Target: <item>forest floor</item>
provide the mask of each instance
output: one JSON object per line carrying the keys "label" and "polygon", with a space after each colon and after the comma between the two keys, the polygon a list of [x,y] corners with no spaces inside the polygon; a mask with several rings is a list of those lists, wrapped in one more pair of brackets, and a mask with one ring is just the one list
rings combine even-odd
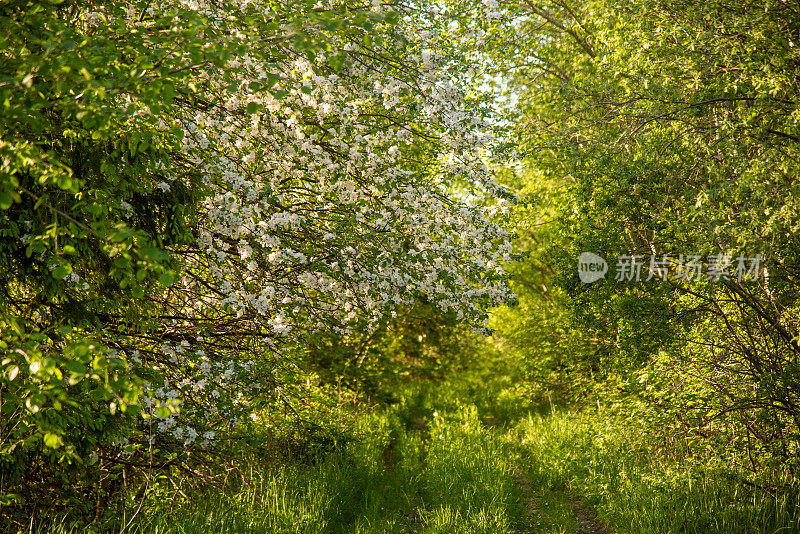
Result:
{"label": "forest floor", "polygon": [[[228,482],[210,489],[181,474],[153,485],[144,500],[130,502],[130,510],[142,508],[125,534],[268,534],[376,534],[381,533],[462,534],[549,534],[664,533],[727,534],[800,532],[800,497],[796,491],[761,491],[751,485],[736,484],[743,474],[711,463],[704,455],[680,456],[660,453],[652,435],[638,418],[621,419],[597,404],[596,409],[574,410],[534,402],[535,394],[520,380],[496,371],[457,374],[442,380],[413,380],[394,391],[393,401],[373,406],[326,408],[328,417],[349,421],[346,433],[323,429],[320,435],[309,434],[283,451],[272,432],[247,436],[253,446],[227,451],[233,456],[217,468]],[[84,526],[72,527],[67,518],[44,517],[30,532],[65,533],[90,532]],[[102,528],[96,532],[120,532],[121,523],[113,529]]]}
{"label": "forest floor", "polygon": [[796,491],[768,492],[733,482],[744,475],[713,463],[703,454],[685,455],[658,453],[658,445],[641,420],[620,417],[600,408],[577,411],[557,407],[548,401],[540,407],[523,381],[495,372],[458,374],[439,381],[411,381],[396,392],[394,402],[356,411],[348,440],[298,462],[254,456],[245,462],[250,470],[224,491],[184,493],[185,499],[168,492],[150,498],[131,533],[216,533],[355,534],[402,533],[447,534],[474,533],[499,534],[712,533],[728,534],[800,532],[800,498]]}
{"label": "forest floor", "polygon": [[390,407],[366,412],[357,420],[357,439],[307,465],[282,467],[257,473],[249,483],[233,491],[199,496],[180,506],[152,505],[133,531],[147,532],[424,533],[515,533],[604,534],[610,531],[591,506],[562,482],[545,482],[535,460],[525,448],[526,435],[533,430],[531,414],[518,399],[497,399],[477,382],[413,382]]}
{"label": "forest floor", "polygon": [[[490,369],[451,375],[442,380],[411,380],[394,391],[391,401],[369,407],[340,405],[322,412],[329,422],[348,421],[345,432],[337,433],[318,424],[321,434],[307,434],[284,451],[271,429],[246,436],[252,445],[227,451],[231,457],[217,468],[227,482],[210,489],[181,474],[153,485],[143,501],[131,501],[129,510],[142,509],[125,534],[268,534],[371,534],[386,533],[457,534],[466,533],[501,534],[712,533],[727,534],[800,532],[800,495],[795,490],[761,491],[754,486],[734,483],[745,475],[710,461],[704,454],[682,455],[659,452],[659,444],[642,421],[625,413],[623,418],[600,405],[580,410],[560,408],[546,399],[541,406],[533,398],[543,398],[511,373]],[[43,518],[31,532],[65,533],[88,532],[84,527],[71,527],[67,518]]]}

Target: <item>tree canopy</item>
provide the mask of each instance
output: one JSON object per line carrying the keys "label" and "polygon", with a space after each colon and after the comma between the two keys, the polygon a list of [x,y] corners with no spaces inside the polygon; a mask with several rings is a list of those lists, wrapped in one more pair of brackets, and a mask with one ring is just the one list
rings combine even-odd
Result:
{"label": "tree canopy", "polygon": [[[564,188],[557,217],[548,256],[555,267],[553,280],[569,295],[572,326],[584,331],[586,342],[575,354],[574,368],[610,380],[606,396],[623,391],[642,401],[668,432],[719,438],[716,445],[749,450],[755,471],[760,461],[796,464],[799,433],[797,372],[798,328],[798,159],[798,17],[797,7],[789,3],[638,1],[634,2],[523,2],[510,4],[488,32],[489,50],[520,96],[517,119],[518,147],[543,179]],[[576,260],[582,252],[594,252],[607,260],[610,270],[603,281],[585,284],[577,277]],[[614,272],[636,257],[641,278]]]}
{"label": "tree canopy", "polygon": [[427,301],[444,315],[482,329],[486,308],[511,297],[499,262],[510,260],[511,246],[497,220],[515,198],[495,183],[484,160],[494,142],[478,102],[459,85],[458,57],[445,49],[434,18],[421,8],[340,3],[182,2],[23,2],[4,3],[2,10],[0,229],[0,331],[2,335],[2,462],[17,480],[30,477],[31,457],[42,454],[78,466],[107,461],[142,467],[183,446],[210,446],[222,433],[273,405],[294,410],[290,393],[298,361],[314,335],[342,336],[381,328],[400,307]]}
{"label": "tree canopy", "polygon": [[[233,0],[9,0],[0,5],[0,503],[26,510],[56,493],[56,506],[80,507],[85,517],[112,509],[129,482],[146,493],[155,472],[199,473],[228,443],[258,441],[257,432],[291,426],[350,387],[354,397],[392,401],[382,382],[418,374],[431,378],[472,358],[501,358],[536,401],[602,406],[644,422],[665,441],[679,438],[759,474],[777,468],[796,478],[800,445],[799,288],[800,172],[800,12],[792,2],[641,0],[448,1],[429,3]],[[584,252],[609,268],[588,282],[575,267]],[[490,346],[465,332],[492,334]],[[85,496],[97,486],[94,504]]]}

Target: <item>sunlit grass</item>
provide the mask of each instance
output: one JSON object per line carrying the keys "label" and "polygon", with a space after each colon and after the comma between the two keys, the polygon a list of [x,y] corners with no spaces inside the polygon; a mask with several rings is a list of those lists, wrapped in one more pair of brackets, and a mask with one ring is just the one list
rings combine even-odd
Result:
{"label": "sunlit grass", "polygon": [[772,493],[736,483],[736,473],[711,464],[703,457],[669,460],[653,454],[647,444],[648,436],[589,414],[557,412],[548,416],[533,415],[521,421],[517,427],[519,448],[529,457],[529,474],[535,485],[541,488],[564,488],[584,498],[615,531],[621,533],[669,533],[674,532],[699,533],[768,533],[800,531],[798,492],[786,488]]}
{"label": "sunlit grass", "polygon": [[515,526],[525,514],[510,471],[509,445],[503,433],[486,427],[481,421],[476,407],[438,389],[418,385],[409,387],[396,407],[364,414],[355,430],[362,439],[347,444],[315,464],[259,470],[246,487],[215,493],[193,495],[190,502],[177,503],[150,499],[143,517],[132,531],[139,534],[221,532],[225,533],[288,532],[304,533],[459,532],[491,533],[516,532]]}
{"label": "sunlit grass", "polygon": [[[361,413],[352,432],[359,438],[341,443],[336,449],[302,462],[272,462],[251,457],[247,476],[229,487],[182,496],[162,484],[150,493],[129,532],[136,534],[249,533],[444,533],[477,533],[496,534],[522,532],[557,534],[579,532],[580,522],[603,523],[611,533],[763,533],[800,532],[798,493],[784,490],[771,493],[732,482],[735,475],[699,455],[679,460],[653,453],[652,439],[640,429],[596,413],[531,409],[517,388],[506,388],[503,379],[492,382],[458,377],[439,384],[413,383],[400,393],[397,405]],[[87,532],[54,518],[43,518],[33,531],[58,533]]]}

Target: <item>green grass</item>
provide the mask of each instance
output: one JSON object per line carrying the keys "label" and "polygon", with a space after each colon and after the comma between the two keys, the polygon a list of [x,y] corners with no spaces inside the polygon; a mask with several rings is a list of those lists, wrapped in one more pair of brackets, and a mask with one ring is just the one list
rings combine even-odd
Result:
{"label": "green grass", "polygon": [[[462,375],[438,384],[414,382],[400,392],[398,404],[359,414],[353,432],[357,439],[341,443],[335,450],[298,463],[250,456],[246,476],[222,490],[181,494],[160,483],[147,497],[141,512],[129,531],[135,534],[244,533],[478,533],[495,534],[525,532],[554,534],[578,532],[580,520],[606,525],[612,533],[763,533],[800,532],[798,492],[784,491],[772,494],[732,482],[740,474],[725,469],[711,457],[657,454],[645,430],[599,414],[532,408],[521,389],[503,376]],[[43,518],[33,532],[87,532],[56,518]]]}
{"label": "green grass", "polygon": [[486,428],[479,419],[477,409],[473,406],[466,406],[454,411],[435,415],[430,426],[430,437],[423,474],[425,511],[424,517],[432,532],[452,532],[453,528],[462,528],[464,532],[509,532],[524,512],[519,503],[518,489],[512,480],[508,452],[504,434]]}
{"label": "green grass", "polygon": [[314,465],[301,465],[256,469],[246,486],[229,488],[224,492],[191,495],[189,501],[151,495],[133,533],[357,533],[510,533],[519,531],[516,527],[524,516],[518,489],[510,474],[510,446],[503,433],[487,428],[481,421],[476,408],[441,389],[420,383],[410,385],[397,406],[364,414],[358,421],[355,431],[361,439],[346,444]]}
{"label": "green grass", "polygon": [[516,426],[518,447],[527,456],[529,476],[536,486],[543,489],[543,498],[553,488],[571,491],[593,506],[599,515],[617,533],[761,533],[800,532],[798,492],[785,489],[774,494],[736,483],[743,475],[713,462],[713,458],[698,456],[680,459],[667,459],[654,453],[646,435],[593,414],[557,412],[549,416],[531,415]]}

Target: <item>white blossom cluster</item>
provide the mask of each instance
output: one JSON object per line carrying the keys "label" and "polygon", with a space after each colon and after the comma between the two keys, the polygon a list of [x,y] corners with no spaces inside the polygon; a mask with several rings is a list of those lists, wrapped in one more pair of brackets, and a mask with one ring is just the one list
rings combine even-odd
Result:
{"label": "white blossom cluster", "polygon": [[[145,364],[162,376],[176,375],[174,382],[165,377],[160,388],[151,383],[145,389],[145,395],[142,400],[145,416],[155,418],[155,432],[160,433],[169,433],[177,440],[189,445],[202,437],[201,445],[208,445],[216,435],[215,431],[208,430],[199,435],[196,426],[208,427],[221,421],[232,424],[248,413],[250,404],[249,399],[261,392],[263,381],[254,380],[254,361],[240,362],[232,359],[225,361],[213,361],[201,350],[189,350],[191,344],[185,340],[178,343],[165,342],[152,354],[157,357],[143,360],[140,351],[135,351],[131,359],[140,365]],[[177,368],[180,372],[169,372]]]}
{"label": "white blossom cluster", "polygon": [[[407,43],[375,39],[399,30],[377,22],[369,33],[371,46],[358,29],[333,32],[309,22],[305,34],[326,44],[309,55],[292,43],[297,28],[287,22],[259,40],[235,18],[240,14],[278,19],[273,5],[250,0],[214,2],[191,0],[179,3],[206,16],[217,32],[250,51],[230,58],[222,69],[207,64],[196,71],[195,87],[204,105],[182,107],[173,120],[184,132],[180,157],[153,180],[153,189],[169,195],[177,182],[199,173],[206,194],[195,233],[196,245],[183,252],[184,274],[172,295],[172,305],[186,316],[211,325],[221,317],[249,326],[275,354],[313,332],[349,333],[353,328],[371,328],[400,306],[424,298],[443,311],[480,328],[486,307],[512,298],[500,263],[510,260],[511,248],[506,231],[495,220],[514,200],[496,184],[481,157],[493,144],[484,120],[467,106],[456,80],[440,66],[440,54],[419,36],[408,16],[401,23]],[[159,418],[158,430],[186,444],[215,437],[200,420],[234,416],[220,412],[221,398],[241,407],[262,386],[248,379],[249,366],[211,353],[207,343],[186,339],[152,348],[152,370],[167,377],[163,386],[149,388],[146,403],[152,415],[158,406],[181,405],[185,425],[172,414]],[[149,8],[167,11],[171,1],[161,0]],[[314,9],[339,9],[338,1]],[[375,13],[389,9],[375,1]],[[127,216],[132,209],[126,201],[121,206]],[[341,69],[330,66],[343,57]]]}

